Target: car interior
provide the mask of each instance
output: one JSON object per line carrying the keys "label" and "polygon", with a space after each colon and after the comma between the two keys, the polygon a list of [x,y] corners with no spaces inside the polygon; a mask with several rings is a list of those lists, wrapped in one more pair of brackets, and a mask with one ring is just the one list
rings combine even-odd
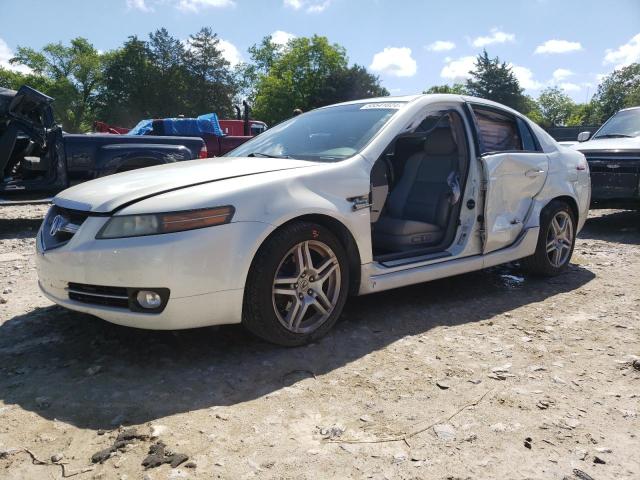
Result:
{"label": "car interior", "polygon": [[372,240],[374,257],[381,262],[442,252],[448,248],[453,241],[459,217],[461,198],[469,168],[469,152],[462,118],[458,112],[451,110],[429,114],[413,132],[399,136],[376,163],[372,171]]}
{"label": "car interior", "polygon": [[51,122],[48,104],[42,101],[38,95],[48,98],[26,87],[22,87],[9,106],[6,116],[0,124],[0,184],[31,180],[36,181],[45,180],[50,173],[52,152],[48,146],[54,143],[55,132],[47,128]]}

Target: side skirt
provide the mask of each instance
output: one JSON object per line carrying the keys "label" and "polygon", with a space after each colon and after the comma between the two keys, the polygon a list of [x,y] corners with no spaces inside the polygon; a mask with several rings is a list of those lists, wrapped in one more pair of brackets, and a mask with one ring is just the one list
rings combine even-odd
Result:
{"label": "side skirt", "polygon": [[359,295],[363,295],[452,276],[486,268],[520,259],[532,255],[535,251],[539,233],[539,227],[533,227],[526,230],[520,238],[511,246],[490,253],[486,255],[478,255],[411,267],[387,273],[383,272],[385,268],[374,264],[363,265],[362,281],[360,285]]}

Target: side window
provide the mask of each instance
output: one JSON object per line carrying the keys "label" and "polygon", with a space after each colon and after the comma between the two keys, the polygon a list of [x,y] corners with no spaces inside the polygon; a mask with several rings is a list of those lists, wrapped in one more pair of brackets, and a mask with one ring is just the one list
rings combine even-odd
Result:
{"label": "side window", "polygon": [[528,151],[540,151],[540,148],[538,147],[538,143],[526,122],[520,118],[517,118],[517,121],[522,141],[523,150]]}
{"label": "side window", "polygon": [[516,122],[516,118],[506,113],[502,113],[494,110],[481,108],[474,106],[472,108],[476,118],[477,125],[481,149],[481,153],[506,151],[523,150],[519,128]]}

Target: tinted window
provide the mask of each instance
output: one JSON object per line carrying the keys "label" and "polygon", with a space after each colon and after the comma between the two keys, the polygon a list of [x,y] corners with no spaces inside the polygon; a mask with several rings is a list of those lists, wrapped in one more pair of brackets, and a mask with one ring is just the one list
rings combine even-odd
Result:
{"label": "tinted window", "polygon": [[524,120],[517,118],[517,122],[519,127],[522,143],[523,150],[528,151],[539,151],[538,145],[530,129]]}
{"label": "tinted window", "polygon": [[482,153],[504,151],[522,150],[522,142],[520,136],[519,129],[514,117],[510,115],[491,110],[473,107],[476,118]]}
{"label": "tinted window", "polygon": [[372,102],[337,106],[319,109],[297,116],[267,130],[263,133],[230,152],[226,156],[236,157],[247,156],[259,156],[288,157],[296,159],[320,161],[338,161],[352,156],[362,149],[404,104],[400,102]]}

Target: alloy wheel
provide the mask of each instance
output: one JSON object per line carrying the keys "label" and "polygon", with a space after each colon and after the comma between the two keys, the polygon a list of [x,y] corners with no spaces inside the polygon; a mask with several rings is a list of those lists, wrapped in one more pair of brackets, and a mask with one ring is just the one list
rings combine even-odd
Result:
{"label": "alloy wheel", "polygon": [[277,268],[273,282],[272,297],[274,310],[279,321],[288,331],[301,334],[312,332],[322,325],[329,318],[337,303],[340,295],[341,283],[341,274],[339,261],[332,249],[321,241],[309,240],[298,243],[287,252]]}
{"label": "alloy wheel", "polygon": [[573,242],[573,223],[569,214],[565,211],[559,211],[553,218],[548,229],[546,243],[546,250],[549,261],[554,267],[558,268],[564,265],[568,260],[571,253]]}

